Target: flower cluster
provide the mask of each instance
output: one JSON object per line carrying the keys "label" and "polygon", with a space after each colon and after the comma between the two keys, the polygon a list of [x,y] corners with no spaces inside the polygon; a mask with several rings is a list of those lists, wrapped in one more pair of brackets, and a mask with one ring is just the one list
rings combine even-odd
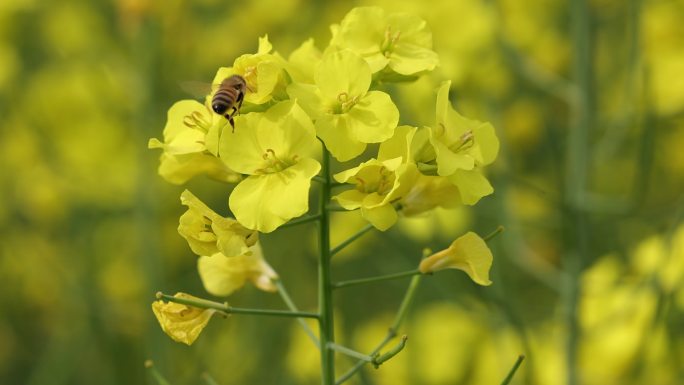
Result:
{"label": "flower cluster", "polygon": [[[198,256],[198,269],[206,290],[217,296],[229,295],[249,281],[262,290],[276,291],[277,273],[264,261],[258,239],[258,233],[271,233],[287,222],[309,213],[309,197],[313,180],[322,181],[328,189],[331,176],[339,187],[346,188],[331,197],[340,209],[359,212],[364,219],[381,231],[389,229],[402,217],[425,213],[437,207],[451,208],[461,204],[471,205],[494,191],[482,172],[496,158],[499,144],[494,129],[490,124],[467,119],[454,110],[449,100],[450,82],[444,82],[437,91],[434,121],[424,126],[399,125],[401,113],[383,86],[388,83],[412,80],[431,71],[440,63],[432,47],[432,35],[424,20],[413,15],[402,13],[387,13],[379,7],[358,7],[349,12],[338,25],[333,25],[331,42],[323,49],[317,48],[312,40],[307,40],[286,59],[274,50],[267,36],[260,38],[257,53],[241,55],[230,67],[219,68],[213,81],[216,86],[204,99],[204,103],[188,100],[177,102],[169,111],[163,142],[152,138],[148,147],[163,149],[159,174],[172,183],[181,184],[200,174],[235,185],[227,201],[234,218],[221,217],[187,190],[180,199],[189,209],[180,219],[179,232]],[[449,266],[465,270],[478,284],[487,285],[491,254],[480,238],[470,233],[455,242],[450,249],[424,261],[420,271],[429,272]],[[355,162],[333,176],[319,175],[322,158],[331,155],[337,162]],[[217,97],[239,112],[231,121],[211,108]],[[221,90],[223,80],[236,74],[246,82],[245,91]],[[376,156],[368,155],[369,144],[379,144]],[[459,256],[450,264],[442,261],[447,254]]]}

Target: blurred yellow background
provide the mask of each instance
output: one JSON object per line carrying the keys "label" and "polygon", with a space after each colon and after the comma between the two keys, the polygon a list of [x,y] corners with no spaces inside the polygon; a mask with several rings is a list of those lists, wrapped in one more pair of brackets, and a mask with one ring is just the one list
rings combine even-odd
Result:
{"label": "blurred yellow background", "polygon": [[[196,259],[175,229],[183,209],[178,199],[183,187],[168,185],[156,174],[159,152],[147,150],[147,138],[160,136],[169,105],[186,96],[177,84],[185,80],[210,81],[218,67],[230,65],[239,54],[255,52],[258,37],[266,34],[284,57],[310,36],[321,49],[328,43],[330,27],[355,5],[379,5],[390,11],[408,11],[425,18],[432,29],[441,67],[413,84],[390,87],[402,115],[400,124],[432,125],[436,85],[451,78],[453,104],[464,116],[493,122],[502,143],[501,155],[488,173],[496,192],[473,208],[437,212],[434,216],[406,220],[386,233],[368,235],[335,259],[335,278],[351,278],[411,269],[423,246],[439,249],[469,229],[485,234],[502,224],[508,230],[490,243],[495,256],[491,287],[477,287],[464,275],[453,271],[426,278],[404,328],[411,340],[403,352],[378,370],[367,368],[351,384],[499,384],[520,353],[528,357],[512,384],[681,384],[684,378],[684,2],[672,0],[616,0],[562,1],[473,0],[324,2],[297,0],[224,1],[216,0],[1,0],[0,5],[0,194],[0,371],[0,384],[154,384],[142,363],[150,358],[173,385],[202,383],[201,374],[208,371],[219,384],[317,384],[318,354],[294,321],[243,316],[214,320],[193,347],[176,344],[163,334],[149,309],[156,291],[182,291],[206,297],[196,271]],[[385,335],[408,282],[398,281],[336,292],[340,340],[364,352]],[[263,237],[264,253],[302,309],[315,309],[316,243],[312,227],[289,228]],[[188,186],[219,213],[227,214],[227,187],[199,178]],[[229,299],[235,306],[283,308],[276,296],[247,287]],[[364,225],[354,214],[335,215],[333,245]],[[340,369],[352,363],[340,356]]]}

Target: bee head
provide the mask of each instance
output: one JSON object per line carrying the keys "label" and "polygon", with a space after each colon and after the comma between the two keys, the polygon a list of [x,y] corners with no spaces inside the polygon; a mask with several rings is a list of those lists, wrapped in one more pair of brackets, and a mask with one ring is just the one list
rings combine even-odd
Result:
{"label": "bee head", "polygon": [[221,115],[227,110],[227,105],[226,105],[222,103],[213,103],[212,106],[213,111],[218,114],[222,114]]}

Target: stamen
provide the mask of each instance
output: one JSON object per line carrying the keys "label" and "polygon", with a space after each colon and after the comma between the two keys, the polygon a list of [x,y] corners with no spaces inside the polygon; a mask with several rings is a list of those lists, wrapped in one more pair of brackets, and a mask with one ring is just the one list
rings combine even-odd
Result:
{"label": "stamen", "polygon": [[357,186],[356,185],[357,190],[362,191],[360,192],[365,192],[366,183],[363,179],[359,177],[355,177],[356,182]]}
{"label": "stamen", "polygon": [[190,128],[197,128],[202,130],[206,132],[211,123],[204,119],[204,115],[198,111],[194,111],[189,115],[183,116],[183,124]]}

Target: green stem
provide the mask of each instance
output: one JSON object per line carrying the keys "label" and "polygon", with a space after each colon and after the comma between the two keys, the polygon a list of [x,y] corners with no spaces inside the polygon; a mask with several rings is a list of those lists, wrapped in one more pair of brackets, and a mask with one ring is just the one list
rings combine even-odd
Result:
{"label": "green stem", "polygon": [[320,219],[321,218],[321,214],[313,214],[315,215],[311,215],[298,218],[290,221],[280,226],[280,228],[284,228],[293,226],[305,223],[316,221]]}
{"label": "green stem", "polygon": [[511,380],[522,363],[525,357],[524,355],[520,355],[509,372],[508,374],[502,382],[501,385],[508,385]]}
{"label": "green stem", "polygon": [[227,314],[238,314],[259,315],[272,316],[291,317],[312,318],[316,319],[320,317],[317,313],[305,312],[300,312],[277,310],[243,308],[230,307],[227,303],[221,303],[204,299],[196,298],[179,298],[158,292],[156,298],[199,308],[218,310]]}
{"label": "green stem", "polygon": [[[412,303],[419,284],[422,278],[422,275],[415,275],[412,279],[402,301],[394,321],[383,340],[375,347],[369,355],[372,357],[378,355],[381,349],[385,347],[397,334],[397,332],[404,320]],[[335,385],[340,385],[356,374],[367,362],[363,360],[360,360],[352,367],[335,381]]]}
{"label": "green stem", "polygon": [[321,184],[320,201],[320,209],[319,244],[320,251],[318,277],[319,313],[319,328],[321,361],[322,381],[322,385],[333,385],[335,380],[334,377],[335,370],[334,365],[334,350],[330,349],[329,344],[334,342],[334,327],[331,279],[331,267],[330,262],[331,258],[330,247],[330,214],[327,208],[330,201],[331,192],[330,169],[330,157],[327,149],[323,144],[322,155],[322,174],[325,182]]}
{"label": "green stem", "polygon": [[499,225],[495,231],[494,229],[494,231],[483,238],[484,241],[487,242],[489,241],[505,230],[504,226],[500,225]]}
{"label": "green stem", "polygon": [[344,346],[333,343],[329,343],[328,346],[331,349],[349,356],[369,363],[374,362],[373,357],[364,354],[351,349]]}
{"label": "green stem", "polygon": [[374,228],[370,223],[356,233],[335,247],[330,251],[330,255],[333,256],[339,252],[347,246],[356,240],[369,231]]}
{"label": "green stem", "polygon": [[156,368],[151,360],[147,360],[146,362],[145,360],[145,367],[151,374],[153,378],[154,378],[158,385],[170,385],[170,384],[161,374]]}
{"label": "green stem", "polygon": [[[276,279],[272,281],[278,289],[279,294],[289,309],[294,312],[298,312],[299,311],[297,307],[292,300],[280,279]],[[320,345],[318,339],[311,328],[309,326],[302,317],[297,319],[297,320],[306,334],[320,350]]]}
{"label": "green stem", "polygon": [[422,274],[418,268],[413,270],[396,273],[384,275],[365,278],[343,281],[337,282],[332,284],[332,287],[335,289],[365,284],[397,279]]}
{"label": "green stem", "polygon": [[312,179],[317,182],[323,184],[327,183],[326,182],[326,180],[323,176],[315,175]]}
{"label": "green stem", "polygon": [[579,344],[581,337],[580,319],[581,275],[589,251],[588,239],[591,229],[586,213],[579,209],[586,198],[591,152],[589,147],[590,143],[589,137],[593,129],[594,115],[594,106],[592,42],[591,30],[592,17],[588,0],[575,0],[570,2],[570,13],[573,36],[574,60],[573,66],[574,80],[577,85],[577,94],[576,103],[572,105],[571,115],[572,119],[568,132],[566,156],[566,169],[564,184],[564,202],[568,205],[564,210],[564,239],[566,252],[563,257],[562,264],[566,273],[565,280],[561,294],[564,306],[567,335],[565,345],[566,385],[576,385],[580,383],[578,366]]}

